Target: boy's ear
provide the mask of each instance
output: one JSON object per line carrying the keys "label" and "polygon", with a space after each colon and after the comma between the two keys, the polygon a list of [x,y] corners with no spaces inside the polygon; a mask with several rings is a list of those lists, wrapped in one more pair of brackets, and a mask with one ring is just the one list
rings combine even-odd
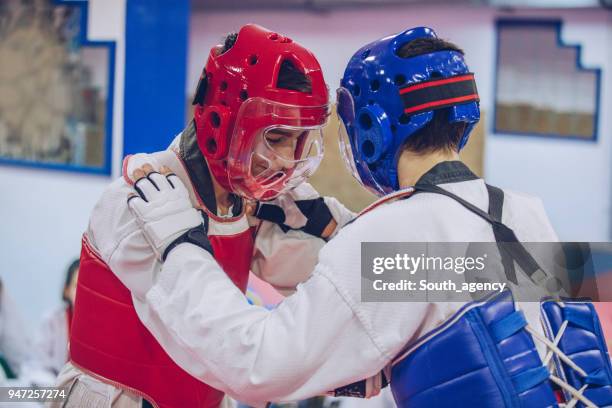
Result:
{"label": "boy's ear", "polygon": [[203,103],[206,92],[207,84],[207,78],[206,73],[207,72],[203,71],[198,83],[192,104],[193,105],[202,105]]}

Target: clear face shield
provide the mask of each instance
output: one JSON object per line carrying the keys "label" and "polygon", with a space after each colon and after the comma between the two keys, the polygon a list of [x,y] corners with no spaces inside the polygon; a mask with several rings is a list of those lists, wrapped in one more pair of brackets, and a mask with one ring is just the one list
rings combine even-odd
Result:
{"label": "clear face shield", "polygon": [[[358,129],[360,125],[356,116],[354,100],[349,90],[342,87],[337,89],[337,111],[338,115],[341,120],[339,131],[339,148],[346,167],[356,180],[365,188],[377,196],[381,196],[390,192],[376,182],[364,158],[370,156],[371,152],[365,151],[369,146],[367,142],[362,144],[359,143],[358,134]],[[364,123],[360,126],[367,126],[369,123]]]}
{"label": "clear face shield", "polygon": [[268,191],[268,196],[272,193],[277,195],[300,184],[313,174],[318,167],[323,155],[322,133],[321,129],[311,129],[284,127],[272,127],[261,132],[256,138],[256,142],[250,160],[250,172],[249,177],[262,189]]}
{"label": "clear face shield", "polygon": [[244,103],[238,116],[228,155],[228,172],[230,184],[234,192],[246,198],[258,200],[270,200],[302,183],[316,171],[323,157],[322,127],[326,124],[328,107],[304,107],[282,104],[259,98],[254,98]]}

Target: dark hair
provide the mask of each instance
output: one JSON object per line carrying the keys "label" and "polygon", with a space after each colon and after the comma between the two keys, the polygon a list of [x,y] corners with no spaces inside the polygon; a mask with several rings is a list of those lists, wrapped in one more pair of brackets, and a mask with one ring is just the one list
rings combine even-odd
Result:
{"label": "dark hair", "polygon": [[65,292],[65,291],[69,286],[72,280],[74,275],[79,268],[80,263],[80,259],[75,259],[69,266],[66,273],[65,280],[62,292],[62,298],[65,302],[70,303],[70,300],[66,297]]}
{"label": "dark hair", "polygon": [[[279,71],[277,82],[277,87],[279,88],[292,90],[307,93],[312,93],[312,84],[310,78],[297,68],[294,63],[289,60],[284,60],[281,64]],[[230,33],[224,38],[223,43],[222,53],[226,52],[233,47],[237,39],[238,35],[237,33]]]}
{"label": "dark hair", "polygon": [[[434,116],[428,124],[413,134],[402,146],[402,150],[408,150],[415,153],[422,154],[429,153],[440,150],[458,150],[459,144],[466,128],[466,124],[462,122],[450,123],[449,118],[450,108],[446,108],[434,111]],[[438,38],[418,38],[403,45],[398,49],[397,55],[403,58],[408,58],[439,51],[454,51],[463,55],[464,51],[454,44]],[[441,73],[434,72],[430,73],[432,78],[441,77]]]}
{"label": "dark hair", "polygon": [[397,50],[397,55],[403,58],[410,58],[412,57],[439,51],[454,51],[464,55],[464,51],[455,44],[439,38],[418,38],[403,45]]}
{"label": "dark hair", "polygon": [[233,47],[237,39],[239,33],[233,32],[227,35],[223,40],[223,47],[220,53],[224,53]]}

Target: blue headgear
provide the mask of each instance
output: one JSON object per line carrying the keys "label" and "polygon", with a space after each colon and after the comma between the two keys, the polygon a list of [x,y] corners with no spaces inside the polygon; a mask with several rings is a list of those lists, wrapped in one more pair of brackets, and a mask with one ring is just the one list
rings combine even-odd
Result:
{"label": "blue headgear", "polygon": [[347,66],[337,93],[337,104],[338,114],[342,121],[340,143],[347,165],[359,181],[368,189],[379,196],[399,189],[397,163],[401,147],[408,138],[434,118],[434,110],[448,108],[450,122],[465,122],[467,126],[459,145],[459,150],[466,144],[469,134],[480,118],[479,101],[473,76],[469,71],[461,53],[454,51],[439,51],[408,58],[399,57],[396,52],[408,42],[420,38],[437,38],[435,31],[426,27],[420,27],[378,40],[363,47],[354,54]]}

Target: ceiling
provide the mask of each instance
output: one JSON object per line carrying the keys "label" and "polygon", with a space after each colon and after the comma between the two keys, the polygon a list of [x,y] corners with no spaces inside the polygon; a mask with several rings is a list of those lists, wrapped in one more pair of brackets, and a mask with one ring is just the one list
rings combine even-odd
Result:
{"label": "ceiling", "polygon": [[362,8],[407,5],[458,4],[483,5],[498,7],[564,8],[587,7],[598,7],[606,4],[610,5],[612,0],[222,0],[192,0],[192,7],[196,10],[217,10],[262,9],[296,9],[318,11],[325,11],[342,8]]}

